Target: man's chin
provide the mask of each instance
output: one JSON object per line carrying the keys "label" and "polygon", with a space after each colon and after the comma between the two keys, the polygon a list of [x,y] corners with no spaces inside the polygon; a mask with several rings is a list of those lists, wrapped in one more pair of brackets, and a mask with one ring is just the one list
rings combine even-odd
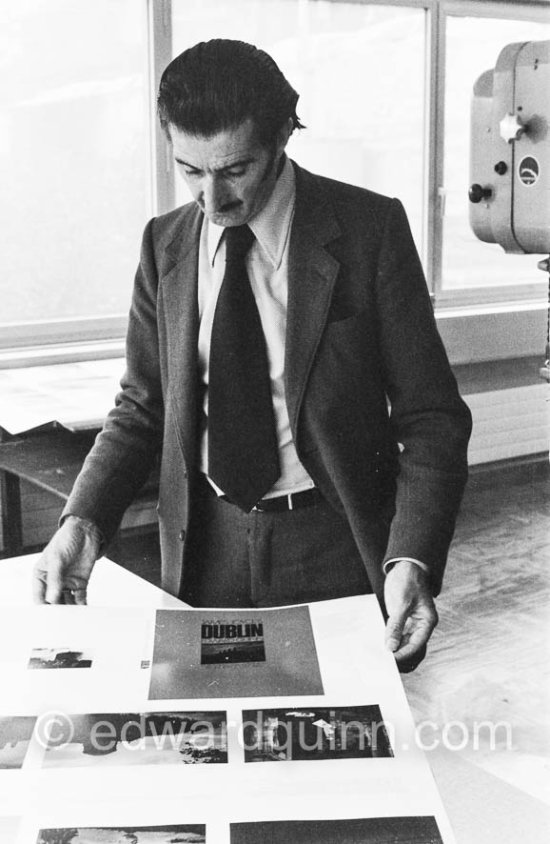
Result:
{"label": "man's chin", "polygon": [[240,207],[229,211],[221,212],[207,213],[206,215],[210,222],[218,226],[229,227],[242,225],[247,222],[248,218],[244,209]]}

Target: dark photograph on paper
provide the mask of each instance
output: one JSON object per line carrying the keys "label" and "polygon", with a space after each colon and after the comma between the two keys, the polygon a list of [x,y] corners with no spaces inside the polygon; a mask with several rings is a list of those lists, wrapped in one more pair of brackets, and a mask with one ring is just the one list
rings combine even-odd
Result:
{"label": "dark photograph on paper", "polygon": [[67,648],[37,648],[32,650],[28,665],[28,669],[59,669],[90,668],[92,664],[91,654],[85,651],[81,651]]}
{"label": "dark photograph on paper", "polygon": [[386,728],[378,705],[348,707],[247,710],[243,712],[243,739],[245,762],[321,760],[392,757],[393,753]]}
{"label": "dark photograph on paper", "polygon": [[0,769],[18,769],[22,767],[32,736],[36,720],[35,716],[0,717]]}
{"label": "dark photograph on paper", "polygon": [[272,844],[338,844],[443,844],[435,818],[431,816],[407,816],[398,817],[340,820],[284,821],[240,823],[231,824],[230,844],[258,844],[263,841]]}
{"label": "dark photograph on paper", "polygon": [[74,827],[41,829],[35,844],[172,844],[176,842],[180,844],[201,844],[206,841],[206,826],[201,824],[186,824],[180,825],[145,826],[92,827]]}
{"label": "dark photograph on paper", "polygon": [[82,714],[68,716],[55,734],[54,740],[48,745],[43,760],[43,767],[100,767],[123,765],[129,766],[179,764],[189,765],[227,763],[228,759],[227,742],[227,722],[226,713],[222,711]]}
{"label": "dark photograph on paper", "polygon": [[304,605],[270,610],[157,610],[149,699],[164,699],[304,695],[324,694],[308,606]]}
{"label": "dark photograph on paper", "polygon": [[265,662],[265,652],[262,621],[223,623],[216,621],[206,621],[201,624],[201,665],[252,662]]}

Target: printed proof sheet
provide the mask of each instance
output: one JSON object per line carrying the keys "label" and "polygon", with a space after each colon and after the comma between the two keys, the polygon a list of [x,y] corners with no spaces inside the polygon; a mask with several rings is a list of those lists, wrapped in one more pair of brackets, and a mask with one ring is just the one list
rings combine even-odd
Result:
{"label": "printed proof sheet", "polygon": [[261,610],[169,610],[78,607],[6,608],[0,617],[0,673],[4,681],[0,701],[0,844],[162,844],[175,841],[232,844],[292,842],[296,844],[453,844],[452,834],[414,727],[393,658],[384,646],[384,626],[375,597],[362,596],[302,606]]}
{"label": "printed proof sheet", "polygon": [[308,606],[259,611],[157,611],[150,695],[150,699],[159,699],[323,694],[323,690]]}

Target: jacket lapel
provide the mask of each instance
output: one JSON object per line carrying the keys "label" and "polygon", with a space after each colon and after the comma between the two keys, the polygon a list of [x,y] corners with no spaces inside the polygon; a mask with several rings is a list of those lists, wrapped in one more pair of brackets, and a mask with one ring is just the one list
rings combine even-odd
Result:
{"label": "jacket lapel", "polygon": [[168,257],[167,272],[160,278],[160,288],[163,301],[163,320],[166,332],[164,351],[167,360],[168,384],[167,404],[172,404],[180,438],[180,445],[189,464],[193,461],[197,418],[198,348],[199,317],[198,312],[198,261],[199,243],[202,215],[197,207],[185,208],[183,218],[172,241],[165,249]]}
{"label": "jacket lapel", "polygon": [[340,235],[340,228],[333,211],[314,176],[295,165],[296,175],[296,205],[290,240],[286,345],[285,356],[285,381],[287,405],[293,436],[296,442],[299,411],[308,377],[320,339],[325,327],[334,287],[340,264],[325,248],[328,243]]}

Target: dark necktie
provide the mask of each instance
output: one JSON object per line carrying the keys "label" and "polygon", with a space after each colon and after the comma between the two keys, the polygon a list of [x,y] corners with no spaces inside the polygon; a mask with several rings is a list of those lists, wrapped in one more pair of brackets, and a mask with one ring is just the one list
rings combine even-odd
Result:
{"label": "dark necktie", "polygon": [[209,364],[208,408],[209,476],[233,503],[248,513],[274,484],[280,475],[277,438],[271,391],[266,344],[257,307],[246,269],[245,258],[254,240],[254,235],[247,225],[225,229],[226,267],[213,319]]}

